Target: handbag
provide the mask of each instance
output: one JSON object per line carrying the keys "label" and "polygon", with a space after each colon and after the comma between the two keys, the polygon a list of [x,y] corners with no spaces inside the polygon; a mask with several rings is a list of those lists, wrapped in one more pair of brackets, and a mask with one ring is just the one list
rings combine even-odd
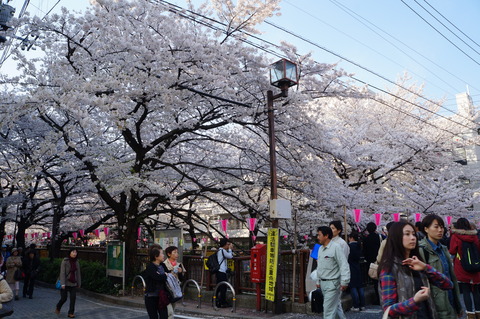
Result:
{"label": "handbag", "polygon": [[56,289],[61,289],[62,286],[61,283],[60,279],[58,279],[55,286]]}
{"label": "handbag", "polygon": [[370,263],[368,273],[369,277],[373,279],[378,280],[378,265],[375,261],[375,263]]}
{"label": "handbag", "polygon": [[22,275],[22,270],[20,269],[16,269],[14,273],[14,277],[13,275],[15,281],[19,281],[23,278]]}
{"label": "handbag", "polygon": [[158,309],[165,309],[170,304],[170,300],[167,291],[163,289],[160,289],[159,292],[159,298],[158,305]]}
{"label": "handbag", "polygon": [[390,310],[391,306],[388,306],[384,313],[382,317],[382,319],[388,319],[389,315],[388,314]]}

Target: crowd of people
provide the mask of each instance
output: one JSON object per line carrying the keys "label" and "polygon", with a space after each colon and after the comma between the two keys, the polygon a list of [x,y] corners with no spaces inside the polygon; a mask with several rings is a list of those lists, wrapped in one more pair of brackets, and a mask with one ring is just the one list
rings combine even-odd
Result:
{"label": "crowd of people", "polygon": [[[384,234],[378,233],[376,223],[368,223],[364,233],[353,232],[348,235],[348,244],[341,236],[343,229],[341,221],[331,221],[329,227],[323,226],[317,229],[318,234],[317,238],[320,245],[317,257],[317,268],[311,273],[323,295],[323,319],[345,318],[341,304],[342,291],[349,289],[352,299],[352,311],[362,311],[365,306],[365,296],[360,265],[361,257],[369,264],[374,263],[378,265],[376,276],[378,280],[374,280],[375,296],[373,303],[380,303],[390,318],[445,319],[460,318],[466,314],[468,319],[480,319],[480,248],[479,233],[466,218],[459,218],[451,229],[447,229],[442,218],[434,214],[429,214],[420,222],[414,225],[404,220],[388,223]],[[463,295],[463,306],[461,301]]]}

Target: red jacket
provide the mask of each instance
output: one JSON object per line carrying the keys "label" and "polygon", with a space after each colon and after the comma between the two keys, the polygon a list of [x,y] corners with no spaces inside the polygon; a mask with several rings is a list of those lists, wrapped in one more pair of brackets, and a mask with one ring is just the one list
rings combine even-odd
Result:
{"label": "red jacket", "polygon": [[457,252],[462,259],[462,241],[470,242],[474,242],[478,249],[480,250],[480,242],[476,230],[469,230],[453,229],[451,238],[449,251],[454,257],[454,271],[458,281],[460,282],[467,283],[480,284],[480,272],[474,273],[466,272],[463,268],[460,261],[457,257]]}

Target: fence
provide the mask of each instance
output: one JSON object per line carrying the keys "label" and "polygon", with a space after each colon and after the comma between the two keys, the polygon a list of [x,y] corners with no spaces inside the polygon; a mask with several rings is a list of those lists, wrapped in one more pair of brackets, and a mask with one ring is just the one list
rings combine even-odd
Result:
{"label": "fence", "polygon": [[[296,302],[303,303],[308,302],[307,297],[308,293],[305,288],[305,281],[307,274],[307,268],[310,254],[310,250],[300,250],[295,253],[291,251],[282,251],[280,254],[280,266],[276,273],[281,277],[283,295],[291,298],[294,289],[294,297]],[[234,270],[230,278],[237,294],[246,293],[255,293],[256,289],[255,284],[250,281],[250,255],[245,255],[233,258],[234,266]],[[187,279],[193,279],[203,286],[207,290],[213,290],[216,284],[214,277],[207,270],[202,284],[202,272],[204,269],[204,263],[199,255],[193,255],[183,254],[183,263],[187,270]],[[78,257],[84,260],[97,261],[106,264],[106,255],[104,250],[100,249],[78,248]],[[360,263],[363,285],[369,285],[374,282],[368,277],[368,265],[363,259]],[[137,260],[141,264],[147,263],[147,257],[145,253],[138,253]],[[69,251],[63,248],[60,255],[65,258]],[[262,293],[264,293],[264,284],[262,284]],[[295,262],[295,277],[293,272]]]}

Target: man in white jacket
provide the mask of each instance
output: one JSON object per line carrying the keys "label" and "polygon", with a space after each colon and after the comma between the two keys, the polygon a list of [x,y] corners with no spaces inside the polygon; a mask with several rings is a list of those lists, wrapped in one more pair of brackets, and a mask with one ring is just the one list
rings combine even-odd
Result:
{"label": "man in white jacket", "polygon": [[350,281],[350,273],[348,261],[341,247],[332,240],[333,234],[331,229],[325,225],[318,228],[318,233],[317,237],[319,242],[322,246],[319,248],[316,273],[317,277],[317,287],[321,287],[324,298],[323,307],[323,319],[346,318],[341,307],[341,299],[342,291],[345,291]]}

